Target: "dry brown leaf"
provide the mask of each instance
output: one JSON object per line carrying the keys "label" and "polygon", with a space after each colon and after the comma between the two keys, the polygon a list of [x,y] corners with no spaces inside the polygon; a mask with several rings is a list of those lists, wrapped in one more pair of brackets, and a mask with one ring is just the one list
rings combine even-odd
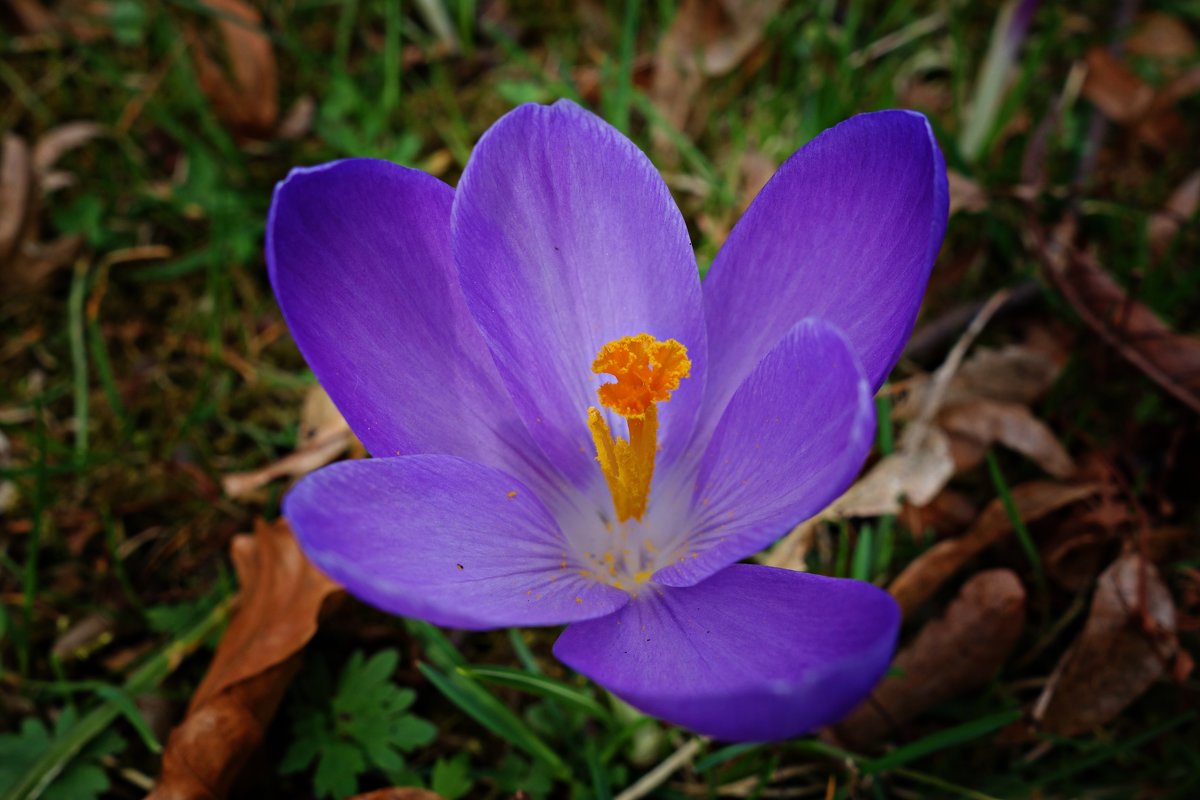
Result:
{"label": "dry brown leaf", "polygon": [[188,27],[186,34],[200,86],[211,102],[217,115],[237,133],[262,139],[273,134],[278,116],[278,85],[277,66],[270,40],[262,30],[262,13],[243,0],[202,0],[203,4],[211,9],[222,37],[229,66],[228,74],[208,51],[196,27]]}
{"label": "dry brown leaf", "polygon": [[25,30],[30,33],[37,34],[42,34],[54,31],[60,24],[59,18],[36,0],[8,0],[9,7]]}
{"label": "dry brown leaf", "polygon": [[1134,31],[1125,43],[1125,48],[1128,53],[1168,61],[1184,60],[1194,55],[1196,51],[1196,42],[1188,27],[1176,17],[1162,12],[1152,12],[1143,16],[1139,21]]}
{"label": "dry brown leaf", "polygon": [[191,700],[186,718],[170,735],[164,752],[162,772],[150,800],[208,800],[225,797],[249,755],[258,746],[299,663],[300,651],[316,632],[321,609],[340,589],[306,560],[285,520],[270,524],[258,522],[253,536],[237,536],[232,543],[232,558],[242,588],[238,608],[221,640],[208,671]]}
{"label": "dry brown leaf", "polygon": [[[676,12],[670,27],[659,42],[654,61],[654,73],[650,96],[666,120],[676,129],[684,130],[693,108],[693,103],[706,77],[723,75],[734,69],[761,41],[768,21],[780,5],[780,0],[684,0]],[[663,132],[655,130],[656,143],[669,147],[669,139]]]}
{"label": "dry brown leaf", "polygon": [[1168,670],[1177,650],[1175,606],[1154,565],[1134,553],[1118,558],[1100,577],[1085,626],[1072,646],[1063,657],[1035,706],[1034,717],[1044,731],[1063,736],[1075,736],[1091,730],[1116,716]]}
{"label": "dry brown leaf", "polygon": [[15,135],[7,135],[4,139],[2,159],[0,163],[0,285],[14,286],[25,289],[35,287],[53,272],[71,262],[79,251],[83,241],[80,235],[67,235],[48,243],[38,242],[38,221],[40,200],[45,188],[39,179],[39,171],[35,168],[33,154],[24,141]]}
{"label": "dry brown leaf", "polygon": [[1074,252],[1060,242],[1052,242],[1043,248],[1043,255],[1050,279],[1076,310],[1087,325],[1124,357],[1163,388],[1194,411],[1200,414],[1200,338],[1174,332],[1149,308],[1129,296],[1088,253]]}
{"label": "dry brown leaf", "polygon": [[[942,405],[947,407],[980,399],[1013,404],[1030,405],[1042,397],[1056,381],[1066,361],[1066,354],[1057,335],[1039,328],[1032,328],[1024,342],[1007,345],[1001,348],[978,347],[961,365],[947,387]],[[931,375],[919,375],[894,384],[892,417],[901,421],[915,419],[926,402],[931,385]]]}
{"label": "dry brown leaf", "polygon": [[1005,291],[993,296],[978,313],[953,347],[943,363],[930,378],[916,414],[901,436],[896,451],[885,457],[827,509],[823,516],[829,518],[894,514],[900,512],[903,501],[916,506],[926,505],[946,485],[955,472],[949,440],[945,433],[933,424],[946,399],[950,387],[971,345],[1007,296]]}
{"label": "dry brown leaf", "polygon": [[315,100],[309,95],[303,95],[296,99],[279,124],[276,134],[277,138],[284,140],[299,140],[308,134],[312,128],[317,108]]}
{"label": "dry brown leaf", "polygon": [[296,451],[280,460],[258,470],[229,474],[223,477],[222,486],[226,494],[235,498],[244,497],[271,481],[281,477],[300,477],[334,460],[348,448],[355,440],[349,426],[321,386],[314,386],[306,393],[300,416],[299,446]]}
{"label": "dry brown leaf", "polygon": [[1182,225],[1188,222],[1195,216],[1200,204],[1200,170],[1192,173],[1172,192],[1161,210],[1152,215],[1148,224],[1148,238],[1151,251],[1155,259],[1161,258]]}
{"label": "dry brown leaf", "polygon": [[[951,576],[980,552],[1007,536],[1012,530],[1011,521],[1002,499],[997,498],[987,506],[964,536],[941,541],[912,561],[892,582],[888,588],[906,616],[920,606]],[[1052,482],[1036,481],[1013,487],[1011,495],[1019,517],[1028,524],[1055,511],[1095,495],[1100,488],[1093,484],[1064,484]]]}
{"label": "dry brown leaf", "polygon": [[988,203],[988,197],[986,192],[980,184],[956,171],[947,169],[947,176],[949,192],[949,212],[951,216],[961,211],[976,213],[986,210]]}
{"label": "dry brown leaf", "polygon": [[989,400],[978,399],[945,409],[939,414],[938,424],[951,435],[956,471],[960,472],[980,464],[993,443],[1000,443],[1030,459],[1051,475],[1065,479],[1074,472],[1075,466],[1067,452],[1047,425],[1035,417],[1026,406],[1013,403],[1002,403]]}
{"label": "dry brown leaf", "polygon": [[105,129],[98,123],[86,121],[73,121],[55,127],[42,136],[37,142],[33,151],[33,164],[38,173],[44,176],[65,153],[77,148],[102,135]]}
{"label": "dry brown leaf", "polygon": [[13,134],[6,134],[3,139],[2,152],[0,156],[0,268],[10,260],[25,237],[31,212],[35,202],[36,182],[30,150],[23,139]]}
{"label": "dry brown leaf", "polygon": [[926,505],[940,492],[954,475],[955,467],[948,437],[939,428],[929,427],[921,438],[883,458],[830,507],[823,516],[831,518],[866,517],[900,513],[903,502],[919,507]]}
{"label": "dry brown leaf", "polygon": [[837,738],[854,749],[869,749],[927,710],[988,682],[1007,658],[1023,630],[1025,619],[1025,592],[1018,577],[1011,570],[997,569],[977,574],[966,582],[943,616],[926,624],[912,642],[900,652],[893,663],[901,674],[886,679],[877,686],[870,699],[860,705],[833,730]]}
{"label": "dry brown leaf", "polygon": [[1104,47],[1096,47],[1088,51],[1086,61],[1088,70],[1082,92],[1106,117],[1119,124],[1132,128],[1139,141],[1160,150],[1168,150],[1187,133],[1182,118],[1171,106],[1180,97],[1174,96],[1180,91],[1177,87],[1162,99],[1157,90],[1142,79]]}

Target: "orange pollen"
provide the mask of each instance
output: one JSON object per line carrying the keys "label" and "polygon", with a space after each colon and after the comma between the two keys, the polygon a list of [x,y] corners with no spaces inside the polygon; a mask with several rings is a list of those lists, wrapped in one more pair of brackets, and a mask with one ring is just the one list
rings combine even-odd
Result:
{"label": "orange pollen", "polygon": [[641,519],[647,506],[657,450],[657,403],[669,401],[671,394],[689,373],[691,365],[685,346],[673,339],[660,342],[648,334],[643,333],[610,341],[601,348],[592,365],[593,373],[613,375],[617,381],[601,385],[597,391],[600,403],[626,419],[629,440],[613,436],[605,417],[595,408],[589,408],[588,421],[602,470],[611,493],[618,520]]}

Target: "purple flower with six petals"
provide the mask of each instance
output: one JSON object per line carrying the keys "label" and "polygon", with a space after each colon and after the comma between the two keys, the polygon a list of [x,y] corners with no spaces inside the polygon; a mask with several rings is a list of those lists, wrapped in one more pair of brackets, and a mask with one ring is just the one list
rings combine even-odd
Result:
{"label": "purple flower with six petals", "polygon": [[739,563],[830,502],[849,486],[870,450],[875,423],[872,395],[888,374],[909,334],[948,219],[944,162],[923,116],[892,110],[857,116],[820,135],[781,166],[733,230],[702,286],[684,220],[649,159],[610,125],[568,101],[551,106],[523,105],[502,118],[480,139],[456,190],[428,175],[385,162],[357,158],[293,171],[274,193],[265,246],[271,281],[292,333],[313,371],[374,458],[333,464],[303,479],[286,497],[283,509],[310,559],[354,594],[385,611],[464,629],[568,624],[553,648],[558,658],[647,713],[727,741],[791,737],[836,720],[865,696],[885,671],[895,644],[900,614],[888,594],[870,584]]}

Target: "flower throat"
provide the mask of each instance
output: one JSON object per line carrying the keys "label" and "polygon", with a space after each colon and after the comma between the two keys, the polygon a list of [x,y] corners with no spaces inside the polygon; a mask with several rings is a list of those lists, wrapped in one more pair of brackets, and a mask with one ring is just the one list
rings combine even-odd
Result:
{"label": "flower throat", "polygon": [[591,366],[594,373],[612,375],[616,381],[601,385],[598,390],[600,404],[625,418],[628,429],[628,440],[614,436],[604,416],[594,407],[588,408],[588,425],[593,437],[600,465],[610,491],[618,521],[623,523],[630,519],[640,520],[646,511],[655,464],[658,425],[657,404],[668,401],[671,394],[689,374],[691,365],[685,346],[673,339],[659,341],[645,332],[610,341],[601,348]]}

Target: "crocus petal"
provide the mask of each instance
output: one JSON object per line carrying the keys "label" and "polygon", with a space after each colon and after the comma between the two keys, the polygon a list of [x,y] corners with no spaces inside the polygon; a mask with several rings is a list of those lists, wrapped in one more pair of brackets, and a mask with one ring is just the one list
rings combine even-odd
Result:
{"label": "crocus petal", "polygon": [[370,452],[377,456],[439,452],[456,455],[505,469],[536,485],[553,483],[534,473],[547,471],[502,385],[487,348],[463,300],[450,250],[450,217],[453,189],[431,176],[383,161],[354,159],[294,171],[276,188],[268,224],[266,250],[271,281],[292,334],[318,379]]}
{"label": "crocus petal", "polygon": [[655,580],[674,586],[692,585],[733,562],[757,552],[799,522],[821,511],[847,488],[863,464],[872,444],[875,422],[871,388],[849,344],[837,329],[822,320],[810,319],[798,323],[756,367],[730,401],[701,460],[695,489],[692,523],[682,528],[686,542],[665,552],[677,552],[679,560],[656,573]]}
{"label": "crocus petal", "polygon": [[886,111],[856,116],[825,132],[788,159],[760,192],[719,252],[703,285],[710,346],[710,377],[704,415],[705,424],[713,424],[738,385],[764,354],[799,320],[814,315],[844,330],[876,389],[891,371],[913,327],[930,270],[942,242],[948,215],[948,193],[943,159],[925,117],[911,111]]}
{"label": "crocus petal", "polygon": [[286,496],[283,509],[303,549],[316,565],[358,598],[391,613],[423,619],[438,625],[475,629],[511,626],[559,624],[613,613],[627,602],[627,593],[583,578],[552,515],[528,487],[501,471],[451,456],[419,455],[335,463],[306,477]]}
{"label": "crocus petal", "polygon": [[616,615],[570,625],[555,644],[554,653],[561,660],[645,712],[720,740],[763,741],[795,736],[836,721],[861,701],[885,672],[895,644],[900,617],[897,605],[886,592],[870,584],[754,565],[734,565],[689,588],[652,587],[638,596]]}
{"label": "crocus petal", "polygon": [[[613,127],[573,103],[561,101],[552,106],[522,105],[495,123],[477,144],[456,191],[452,217],[453,245],[467,302],[486,338],[502,376],[528,428],[554,464],[582,487],[598,475],[593,441],[586,425],[588,407],[598,407],[597,386],[610,379],[593,374],[590,367],[600,348],[611,340],[640,333],[684,343],[692,363],[691,375],[660,410],[660,464],[670,462],[690,437],[704,382],[707,346],[698,273],[684,221],[666,186],[646,156]],[[610,420],[614,430],[624,432],[624,423]]]}

